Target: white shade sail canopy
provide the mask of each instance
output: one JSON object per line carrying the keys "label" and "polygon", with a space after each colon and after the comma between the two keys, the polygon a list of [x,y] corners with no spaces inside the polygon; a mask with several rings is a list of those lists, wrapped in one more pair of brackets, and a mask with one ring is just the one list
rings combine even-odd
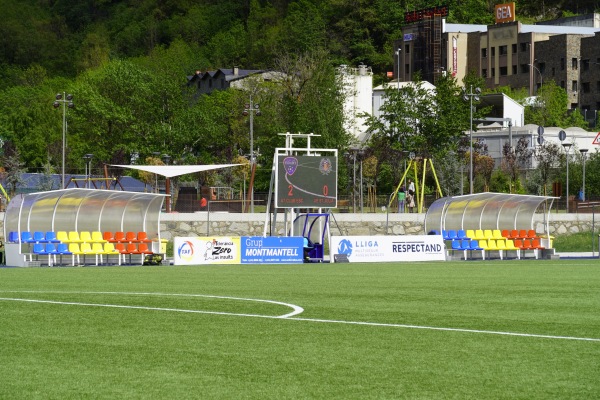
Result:
{"label": "white shade sail canopy", "polygon": [[213,165],[110,165],[116,167],[140,170],[163,176],[167,178],[171,178],[177,176],[216,169],[232,167],[241,165],[243,164],[217,164]]}

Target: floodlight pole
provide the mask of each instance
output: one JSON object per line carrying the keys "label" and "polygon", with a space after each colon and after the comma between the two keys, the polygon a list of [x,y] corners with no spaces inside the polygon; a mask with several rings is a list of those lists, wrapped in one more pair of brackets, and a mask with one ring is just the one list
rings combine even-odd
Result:
{"label": "floodlight pole", "polygon": [[473,98],[475,101],[479,101],[479,96],[481,93],[481,89],[477,86],[474,90],[472,84],[468,93],[464,92],[463,96],[463,100],[470,102],[470,133],[469,137],[470,153],[470,194],[474,194],[473,169]]}
{"label": "floodlight pole", "polygon": [[250,128],[249,132],[250,138],[250,155],[251,177],[251,181],[249,186],[250,202],[250,212],[254,214],[254,180],[256,165],[254,150],[254,135],[253,128],[254,114],[256,113],[257,117],[261,115],[259,103],[254,105],[252,95],[249,95],[249,103],[245,105],[243,115],[249,115],[249,122]]}
{"label": "floodlight pole", "polygon": [[68,94],[67,96],[66,92],[59,93],[55,96],[55,100],[53,104],[53,108],[59,108],[62,102],[63,115],[62,128],[62,154],[61,177],[61,189],[65,189],[65,158],[66,138],[67,124],[66,115],[66,111],[67,107],[74,108],[74,104],[72,101],[74,95]]}

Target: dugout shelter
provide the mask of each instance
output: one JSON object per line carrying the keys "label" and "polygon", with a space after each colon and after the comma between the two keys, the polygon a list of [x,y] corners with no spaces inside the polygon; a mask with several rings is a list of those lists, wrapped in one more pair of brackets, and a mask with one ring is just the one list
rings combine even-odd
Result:
{"label": "dugout shelter", "polygon": [[[20,238],[23,231],[35,232],[60,231],[86,231],[115,232],[119,231],[146,232],[149,238],[160,242],[160,215],[165,195],[161,194],[103,190],[77,189],[58,190],[17,195],[11,200],[6,209],[4,225],[4,237],[8,238],[10,232],[17,232]],[[6,242],[6,265],[24,266],[24,248],[22,243],[12,243]]]}
{"label": "dugout shelter", "polygon": [[436,230],[440,232],[445,230],[490,229],[528,230],[535,229],[535,214],[543,214],[544,232],[549,233],[549,220],[551,207],[556,197],[486,192],[468,195],[444,197],[435,201],[429,208],[425,217],[425,232]]}

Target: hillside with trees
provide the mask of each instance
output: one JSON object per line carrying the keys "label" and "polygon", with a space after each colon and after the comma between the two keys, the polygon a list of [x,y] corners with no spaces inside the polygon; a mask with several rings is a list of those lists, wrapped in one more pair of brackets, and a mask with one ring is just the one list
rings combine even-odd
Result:
{"label": "hillside with trees", "polygon": [[[85,167],[82,155],[93,152],[95,171],[104,163],[124,164],[137,157],[148,163],[156,152],[169,154],[174,161],[181,163],[224,163],[240,161],[249,150],[248,121],[242,114],[249,93],[230,90],[197,97],[186,87],[187,77],[196,72],[236,66],[247,69],[275,69],[286,72],[293,81],[250,86],[263,114],[254,120],[255,147],[260,149],[259,163],[269,165],[273,147],[282,146],[281,132],[315,132],[323,135],[320,146],[345,150],[352,144],[343,128],[341,108],[343,98],[335,79],[336,66],[365,64],[373,68],[375,84],[386,81],[386,72],[393,69],[393,41],[400,36],[404,12],[441,4],[428,1],[368,0],[136,0],[122,1],[100,0],[0,0],[0,132],[4,168],[8,170],[49,173],[59,172],[62,147],[62,111],[52,108],[56,93],[73,93],[75,108],[68,110],[67,173],[81,173]],[[541,3],[530,1],[517,3],[519,20],[528,22],[594,10],[591,2],[574,4],[554,0]],[[450,8],[449,22],[488,24],[492,22],[494,3],[480,0],[446,2]],[[466,118],[437,122],[441,137],[450,140],[467,124]],[[379,146],[374,142],[373,150],[380,157],[372,179],[376,182],[379,172],[392,168],[386,161],[385,141]],[[261,168],[257,186],[266,190],[271,169]],[[455,93],[457,82],[447,82],[443,93]],[[238,185],[239,178],[232,174],[221,184]],[[440,151],[459,151],[453,143],[449,148],[441,146]],[[454,111],[460,109],[440,101],[440,105]],[[432,147],[426,142],[418,142],[419,146]],[[208,182],[215,177],[203,177]]]}

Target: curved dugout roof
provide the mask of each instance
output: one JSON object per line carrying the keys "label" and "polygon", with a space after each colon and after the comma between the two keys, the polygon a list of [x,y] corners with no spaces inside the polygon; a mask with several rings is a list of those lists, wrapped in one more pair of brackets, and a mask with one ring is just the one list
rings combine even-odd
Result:
{"label": "curved dugout roof", "polygon": [[102,231],[136,231],[145,231],[150,238],[160,238],[160,214],[165,195],[160,194],[88,189],[67,189],[18,195],[14,197],[8,205],[6,210],[4,228],[5,238],[10,231]]}
{"label": "curved dugout roof", "polygon": [[545,221],[548,226],[549,212],[555,197],[497,193],[479,193],[477,194],[460,196],[446,197],[436,200],[429,208],[425,217],[425,228],[427,233],[432,230],[487,229],[527,229],[534,229],[534,213],[546,213]]}

